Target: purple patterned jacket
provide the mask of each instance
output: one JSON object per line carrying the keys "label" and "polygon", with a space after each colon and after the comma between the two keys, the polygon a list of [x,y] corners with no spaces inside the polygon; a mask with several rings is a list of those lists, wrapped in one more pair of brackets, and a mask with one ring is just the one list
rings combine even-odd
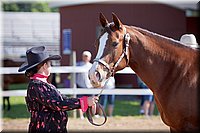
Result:
{"label": "purple patterned jacket", "polygon": [[46,83],[36,79],[32,79],[29,84],[27,92],[26,102],[28,109],[28,110],[31,114],[31,117],[29,125],[29,133],[48,132],[60,132],[65,133],[67,132],[66,125],[68,120],[67,111],[75,109],[81,109],[80,100],[76,98],[68,98],[65,96],[60,94],[60,92],[51,84]]}

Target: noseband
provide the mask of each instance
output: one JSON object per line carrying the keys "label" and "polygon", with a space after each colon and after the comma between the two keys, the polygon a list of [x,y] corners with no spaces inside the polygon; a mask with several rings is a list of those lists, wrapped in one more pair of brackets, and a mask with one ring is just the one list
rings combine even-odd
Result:
{"label": "noseband", "polygon": [[114,74],[115,70],[123,58],[125,57],[126,61],[126,65],[128,65],[129,61],[128,56],[128,52],[130,37],[129,33],[126,33],[124,36],[124,46],[126,47],[124,47],[121,55],[118,60],[113,66],[114,67],[110,67],[108,63],[107,63],[103,60],[99,58],[94,59],[93,62],[97,62],[100,63],[107,69],[110,76],[114,76]]}

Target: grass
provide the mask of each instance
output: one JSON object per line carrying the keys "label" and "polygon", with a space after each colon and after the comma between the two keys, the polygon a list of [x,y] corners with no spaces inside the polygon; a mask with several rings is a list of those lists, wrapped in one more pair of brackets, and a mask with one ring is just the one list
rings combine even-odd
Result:
{"label": "grass", "polygon": [[9,118],[13,119],[20,118],[29,118],[30,115],[28,111],[27,110],[24,97],[10,97],[10,101],[11,107],[10,111],[5,110],[4,112],[3,110],[3,118]]}
{"label": "grass", "polygon": [[[30,117],[30,113],[27,110],[24,97],[10,97],[11,109],[10,111],[5,110],[2,114],[3,114],[3,118],[13,119],[22,118],[28,118]],[[116,116],[137,116],[139,115],[140,105],[139,101],[121,100],[115,100],[115,103],[113,115]],[[72,111],[68,111],[69,117],[72,117]],[[158,114],[157,108],[155,108],[155,112],[154,113],[155,115]]]}
{"label": "grass", "polygon": [[116,100],[115,102],[115,106],[113,114],[114,116],[118,115],[123,116],[132,116],[139,115],[140,105],[139,101],[126,101]]}

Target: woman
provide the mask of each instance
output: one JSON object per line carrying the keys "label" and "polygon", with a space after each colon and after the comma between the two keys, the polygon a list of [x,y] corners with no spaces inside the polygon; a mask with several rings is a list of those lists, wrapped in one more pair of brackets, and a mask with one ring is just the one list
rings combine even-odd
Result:
{"label": "woman", "polygon": [[18,71],[26,71],[24,75],[31,79],[30,80],[28,87],[27,93],[26,102],[28,109],[31,114],[31,117],[29,125],[29,133],[44,132],[67,132],[66,126],[68,119],[66,110],[67,111],[75,109],[80,109],[84,112],[87,110],[88,106],[92,106],[95,105],[98,99],[97,97],[90,97],[84,96],[80,98],[68,98],[60,93],[56,88],[56,87],[51,84],[47,82],[47,79],[50,74],[51,68],[51,60],[59,60],[62,58],[58,55],[51,56],[46,52],[44,46],[40,46],[38,47],[34,47],[26,51],[27,61],[23,64],[22,64]]}

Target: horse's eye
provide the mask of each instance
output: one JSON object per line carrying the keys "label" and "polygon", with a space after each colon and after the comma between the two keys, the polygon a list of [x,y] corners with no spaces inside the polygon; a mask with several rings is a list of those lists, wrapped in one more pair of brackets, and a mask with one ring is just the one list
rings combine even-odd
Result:
{"label": "horse's eye", "polygon": [[113,44],[112,44],[114,47],[118,45],[118,42],[113,42]]}

